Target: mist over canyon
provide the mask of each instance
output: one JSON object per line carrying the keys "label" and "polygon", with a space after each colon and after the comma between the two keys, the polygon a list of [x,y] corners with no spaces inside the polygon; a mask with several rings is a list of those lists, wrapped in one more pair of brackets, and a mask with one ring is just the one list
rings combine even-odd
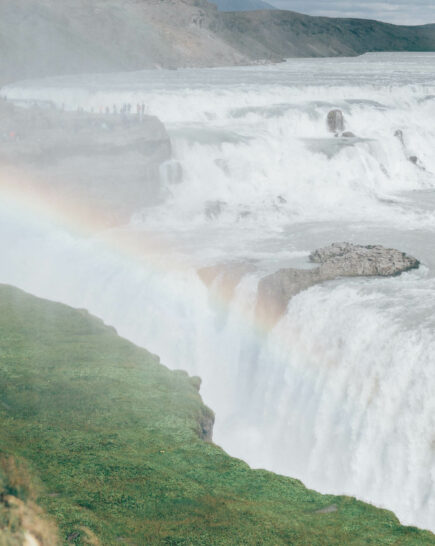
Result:
{"label": "mist over canyon", "polygon": [[[52,207],[45,198],[29,198],[29,188],[41,187],[26,165],[17,160],[18,171],[3,170],[3,190],[1,235],[4,255],[0,279],[42,296],[91,311],[127,338],[159,355],[167,366],[203,377],[201,392],[206,403],[216,411],[214,441],[253,465],[302,479],[306,485],[324,492],[351,495],[395,511],[403,523],[433,529],[433,438],[434,280],[433,241],[435,225],[434,202],[433,54],[372,54],[351,59],[293,60],[276,65],[258,67],[148,71],[126,74],[69,76],[11,84],[1,90],[8,104],[55,106],[60,117],[70,117],[116,139],[123,122],[133,135],[148,118],[141,119],[135,105],[146,104],[147,112],[160,118],[171,144],[169,157],[160,156],[159,181],[162,192],[157,202],[138,201],[130,220],[117,221],[108,228],[94,220],[109,208],[115,219],[123,202],[122,196],[90,204],[67,179],[88,160],[88,187],[93,188],[94,154],[74,147],[75,161],[53,159],[40,165],[40,172],[56,172],[68,196],[66,208]],[[397,249],[419,260],[420,267],[391,278],[335,277],[294,294],[273,320],[258,318],[257,303],[260,281],[280,270],[314,268],[307,257],[315,250],[340,241]],[[332,110],[341,110],[349,137],[331,134],[326,120]],[[125,196],[130,194],[129,156],[120,155],[125,175],[118,174]],[[121,105],[133,105],[122,123]],[[216,273],[203,277],[202,269],[211,267]],[[22,134],[22,149],[31,135]]]}
{"label": "mist over canyon", "polygon": [[435,167],[435,26],[397,26],[370,20],[315,17],[266,7],[263,2],[213,4],[204,0],[0,0],[0,341],[0,543],[51,546],[59,544],[392,544],[435,544]]}

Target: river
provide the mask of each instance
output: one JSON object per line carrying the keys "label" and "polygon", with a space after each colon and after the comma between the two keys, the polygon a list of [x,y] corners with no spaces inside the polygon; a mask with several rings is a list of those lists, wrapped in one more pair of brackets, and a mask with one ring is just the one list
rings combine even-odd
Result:
{"label": "river", "polygon": [[[308,487],[324,492],[351,495],[394,511],[403,523],[435,529],[435,54],[397,54],[381,53],[349,59],[294,59],[278,65],[197,70],[193,69],[63,77],[16,83],[0,90],[10,100],[48,100],[67,109],[104,110],[123,103],[146,104],[147,111],[161,118],[171,137],[174,158],[161,171],[165,199],[158,205],[137,210],[128,225],[89,236],[84,226],[61,220],[48,209],[35,211],[28,199],[12,202],[4,194],[0,206],[1,282],[13,284],[38,295],[88,309],[129,339],[159,355],[166,366],[201,376],[203,400],[216,412],[214,441],[252,465],[301,479]],[[266,274],[286,266],[307,267],[309,251],[336,241],[381,244],[407,252],[422,261],[421,269],[393,278],[360,278],[336,280],[306,290],[291,299],[286,314],[270,331],[255,319],[257,282]],[[207,288],[198,275],[199,268],[229,263],[241,272],[230,290],[222,274]],[[327,112],[339,107],[354,138],[336,138],[326,130]]]}

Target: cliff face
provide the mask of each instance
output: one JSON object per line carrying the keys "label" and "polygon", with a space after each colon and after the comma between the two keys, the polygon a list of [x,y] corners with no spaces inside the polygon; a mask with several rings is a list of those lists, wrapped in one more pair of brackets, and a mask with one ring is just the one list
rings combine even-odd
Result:
{"label": "cliff face", "polygon": [[329,246],[312,252],[309,258],[311,262],[320,265],[312,269],[297,269],[291,268],[281,269],[261,279],[259,283],[256,312],[260,320],[271,327],[275,324],[284,313],[290,299],[300,292],[321,283],[339,278],[352,277],[392,277],[413,269],[417,269],[420,265],[418,260],[395,249],[390,249],[377,245],[362,246],[349,243],[334,243]]}
{"label": "cliff face", "polygon": [[247,64],[264,60],[280,60],[285,57],[310,56],[352,55],[370,51],[390,50],[435,51],[435,29],[433,25],[422,27],[403,27],[362,20],[347,20],[312,17],[280,10],[227,13],[218,12],[216,6],[204,0],[66,0],[60,3],[56,0],[0,0],[0,83],[38,76],[84,72],[125,71],[159,67],[208,66]]}
{"label": "cliff face", "polygon": [[171,143],[163,124],[154,116],[131,114],[68,112],[42,107],[18,108],[0,99],[0,166],[4,185],[9,176],[12,181],[19,175],[21,180],[20,188],[45,197],[67,215],[72,203],[81,204],[74,213],[83,215],[84,219],[94,216],[97,209],[101,228],[128,221],[132,213],[148,205],[155,205],[162,197],[161,169],[171,157]]}
{"label": "cliff face", "polygon": [[[381,510],[348,497],[321,495],[305,488],[301,482],[259,470],[251,470],[244,462],[232,458],[210,441],[213,415],[203,404],[198,393],[199,380],[181,371],[171,371],[160,364],[158,358],[117,336],[114,330],[86,312],[37,298],[0,284],[0,543],[9,546],[19,545],[26,530],[43,545],[60,544],[217,544],[313,544],[397,544],[418,546],[435,544],[435,535],[410,527],[403,527],[391,512]],[[12,520],[19,534],[11,533]]]}

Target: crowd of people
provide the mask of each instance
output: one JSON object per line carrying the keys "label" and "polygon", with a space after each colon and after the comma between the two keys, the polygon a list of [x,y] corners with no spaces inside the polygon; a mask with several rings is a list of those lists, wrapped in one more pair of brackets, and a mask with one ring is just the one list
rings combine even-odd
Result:
{"label": "crowd of people", "polygon": [[[101,114],[110,115],[120,115],[122,119],[130,119],[134,118],[138,120],[138,121],[142,121],[148,113],[148,109],[144,103],[137,103],[135,107],[130,103],[124,103],[120,106],[113,104],[111,108],[107,105],[105,108],[101,107],[98,109],[97,113]],[[78,107],[77,110],[79,112],[87,112],[83,107]],[[90,113],[94,114],[96,112],[94,108],[90,108]]]}
{"label": "crowd of people", "polygon": [[0,141],[13,142],[20,141],[26,136],[42,128],[56,127],[56,126],[76,132],[81,127],[95,126],[105,130],[112,128],[120,123],[128,126],[138,123],[142,123],[149,114],[149,109],[144,103],[130,104],[132,103],[115,104],[111,106],[89,107],[78,106],[75,111],[79,116],[53,116],[55,111],[65,113],[70,109],[64,104],[59,105],[49,100],[29,100],[23,99],[9,100],[4,96],[0,96],[0,111],[1,115],[0,134]]}

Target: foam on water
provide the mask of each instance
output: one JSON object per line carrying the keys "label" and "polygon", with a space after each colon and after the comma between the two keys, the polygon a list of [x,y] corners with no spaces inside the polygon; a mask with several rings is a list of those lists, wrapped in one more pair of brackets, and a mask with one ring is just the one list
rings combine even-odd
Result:
{"label": "foam on water", "polygon": [[[309,486],[325,492],[350,494],[395,511],[404,523],[435,529],[435,397],[435,260],[433,252],[435,241],[435,99],[434,55],[398,55],[382,54],[353,59],[295,60],[278,66],[73,77],[17,84],[1,91],[10,99],[51,101],[69,108],[103,109],[114,104],[143,102],[166,123],[174,148],[174,162],[164,170],[169,197],[162,207],[137,211],[129,228],[136,238],[152,230],[166,235],[171,249],[168,255],[127,257],[97,239],[84,239],[47,223],[33,222],[3,205],[0,217],[1,281],[18,285],[36,294],[86,308],[117,328],[119,333],[157,353],[166,365],[201,375],[204,400],[217,412],[215,440],[231,453],[253,464],[302,479]],[[307,266],[308,251],[336,240],[385,244],[412,253],[424,263],[422,269],[391,279],[347,279],[312,288],[291,299],[286,316],[268,333],[260,331],[254,320],[257,284],[263,274],[290,265]],[[229,303],[219,301],[219,276],[208,291],[196,273],[197,266],[232,260],[248,262],[256,267],[242,278]],[[327,133],[325,119],[330,108],[342,108],[348,128],[359,138],[347,140],[337,139]],[[180,258],[180,268],[166,267],[175,252]],[[418,155],[420,168],[408,160],[410,155]],[[403,130],[404,146],[393,133]]]}
{"label": "foam on water", "polygon": [[[173,161],[165,172],[172,199],[159,210],[147,211],[135,218],[149,227],[168,226],[168,217],[176,228],[206,222],[219,216],[219,224],[242,221],[252,227],[279,228],[289,221],[361,218],[375,220],[380,216],[398,224],[421,225],[422,221],[435,227],[434,215],[422,218],[397,206],[385,206],[384,201],[401,192],[434,188],[435,158],[433,153],[435,101],[431,99],[435,80],[431,69],[432,55],[366,55],[353,60],[293,61],[273,67],[236,69],[190,70],[136,73],[120,77],[110,76],[65,77],[7,87],[1,93],[10,99],[29,101],[36,99],[51,101],[59,106],[99,111],[131,102],[133,113],[137,103],[145,103],[149,112],[156,115],[165,122],[172,138],[175,156],[183,172],[183,184],[174,184]],[[347,128],[357,135],[356,139],[332,139],[326,128],[325,117],[331,108],[341,108],[345,114]],[[421,168],[417,168],[408,160],[411,155],[419,158]],[[394,134],[397,130],[404,131],[404,146]],[[390,70],[392,61],[397,69]]]}

